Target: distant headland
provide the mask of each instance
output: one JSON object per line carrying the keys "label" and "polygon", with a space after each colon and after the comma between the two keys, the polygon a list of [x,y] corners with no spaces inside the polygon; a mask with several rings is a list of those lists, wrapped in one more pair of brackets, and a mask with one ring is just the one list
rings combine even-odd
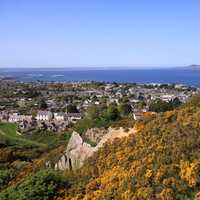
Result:
{"label": "distant headland", "polygon": [[198,64],[193,64],[188,66],[187,67],[187,68],[194,69],[200,69],[200,65]]}

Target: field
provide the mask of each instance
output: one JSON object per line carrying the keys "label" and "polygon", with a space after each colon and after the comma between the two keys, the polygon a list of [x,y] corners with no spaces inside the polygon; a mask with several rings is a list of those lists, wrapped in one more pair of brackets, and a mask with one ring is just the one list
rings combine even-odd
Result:
{"label": "field", "polygon": [[12,146],[31,147],[29,146],[40,147],[46,149],[50,149],[60,145],[61,144],[67,144],[71,134],[69,133],[63,133],[61,134],[47,131],[43,131],[35,130],[35,132],[31,134],[21,134],[17,131],[17,127],[16,124],[12,123],[0,123],[0,145],[7,146]]}
{"label": "field", "polygon": [[5,143],[7,145],[11,145],[30,146],[34,146],[45,147],[46,145],[46,144],[31,140],[24,137],[18,132],[17,131],[16,125],[11,123],[0,123],[0,144],[3,143]]}

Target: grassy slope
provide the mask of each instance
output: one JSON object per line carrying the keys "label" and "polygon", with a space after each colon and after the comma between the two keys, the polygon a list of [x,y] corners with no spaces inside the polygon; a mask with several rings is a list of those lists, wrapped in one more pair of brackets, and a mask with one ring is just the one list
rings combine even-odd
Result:
{"label": "grassy slope", "polygon": [[18,134],[17,133],[16,126],[15,124],[7,123],[0,123],[0,139],[5,140],[8,142],[10,143],[8,144],[15,145],[20,145],[24,146],[29,145],[29,146],[31,145],[45,147],[46,145],[42,143],[36,141],[30,140]]}

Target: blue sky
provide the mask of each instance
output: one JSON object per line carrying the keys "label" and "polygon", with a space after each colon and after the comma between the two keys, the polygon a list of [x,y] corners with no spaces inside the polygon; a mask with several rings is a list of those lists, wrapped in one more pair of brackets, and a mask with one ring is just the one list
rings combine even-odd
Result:
{"label": "blue sky", "polygon": [[136,67],[151,66],[177,66],[193,64],[200,64],[200,0],[0,0],[0,67],[70,67],[76,66],[81,67],[130,66]]}

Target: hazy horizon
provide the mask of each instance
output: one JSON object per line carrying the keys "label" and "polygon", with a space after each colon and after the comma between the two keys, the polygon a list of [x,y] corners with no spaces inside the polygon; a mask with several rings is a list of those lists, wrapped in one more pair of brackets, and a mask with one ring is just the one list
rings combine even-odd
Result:
{"label": "hazy horizon", "polygon": [[178,68],[188,67],[191,65],[179,66],[161,66],[60,66],[57,65],[53,66],[13,66],[15,67],[9,66],[6,67],[0,66],[0,69],[75,69],[79,70],[86,69],[161,69]]}

